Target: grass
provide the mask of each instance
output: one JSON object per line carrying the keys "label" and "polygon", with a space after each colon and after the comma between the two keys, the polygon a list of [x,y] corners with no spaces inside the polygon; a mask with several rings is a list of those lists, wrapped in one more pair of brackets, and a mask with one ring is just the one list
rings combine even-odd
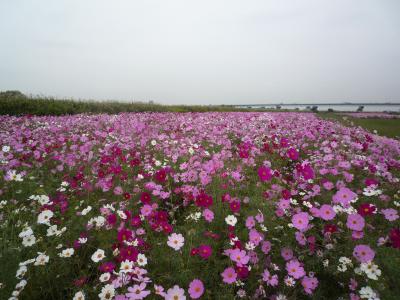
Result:
{"label": "grass", "polygon": [[0,92],[0,115],[52,115],[56,116],[63,115],[68,115],[84,113],[102,113],[115,114],[125,112],[216,112],[232,112],[236,111],[240,112],[253,111],[271,111],[271,109],[258,108],[256,109],[238,108],[233,105],[163,105],[151,102],[132,102],[110,101],[100,101],[63,99],[58,99],[50,97],[28,97],[17,91],[9,91],[5,92]]}
{"label": "grass", "polygon": [[346,126],[359,126],[373,133],[376,129],[377,134],[391,138],[400,139],[400,118],[387,119],[381,118],[356,118],[348,116],[344,116],[337,113],[323,112],[319,112],[317,115],[323,119],[333,120],[341,123]]}

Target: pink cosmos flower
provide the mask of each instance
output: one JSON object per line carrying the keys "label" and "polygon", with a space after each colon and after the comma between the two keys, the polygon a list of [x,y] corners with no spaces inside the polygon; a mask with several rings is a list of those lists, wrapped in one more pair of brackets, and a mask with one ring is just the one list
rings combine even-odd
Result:
{"label": "pink cosmos flower", "polygon": [[322,219],[327,221],[328,220],[333,220],[336,215],[335,211],[333,210],[332,206],[325,204],[321,206],[319,210],[319,215]]}
{"label": "pink cosmos flower", "polygon": [[358,245],[354,248],[353,255],[358,261],[362,263],[366,263],[371,261],[373,260],[375,256],[375,252],[367,245]]}
{"label": "pink cosmos flower", "polygon": [[261,213],[263,212],[259,212],[255,217],[256,221],[260,223],[263,223],[264,221],[264,215]]}
{"label": "pink cosmos flower", "polygon": [[267,241],[263,241],[262,244],[261,249],[264,254],[268,254],[270,252],[271,248],[271,242]]}
{"label": "pink cosmos flower", "polygon": [[332,198],[333,203],[339,203],[343,205],[344,207],[348,207],[351,201],[352,201],[357,198],[357,194],[353,192],[349,189],[345,187],[341,187]]}
{"label": "pink cosmos flower", "polygon": [[293,226],[299,230],[303,231],[307,228],[309,221],[309,217],[308,213],[305,212],[301,212],[296,214],[292,217],[292,220]]}
{"label": "pink cosmos flower", "polygon": [[262,275],[263,277],[263,281],[265,281],[266,282],[268,286],[277,286],[278,284],[278,276],[276,275],[271,275],[269,271],[266,269],[265,269]]}
{"label": "pink cosmos flower", "polygon": [[202,214],[206,221],[210,223],[211,222],[212,222],[214,218],[214,214],[213,211],[212,211],[209,209],[204,209],[203,214]]}
{"label": "pink cosmos flower", "polygon": [[228,283],[226,284],[231,284],[235,282],[237,278],[237,273],[236,273],[234,268],[230,267],[229,267],[225,269],[223,273],[221,273],[222,279],[223,277],[223,282]]}
{"label": "pink cosmos flower", "polygon": [[253,216],[249,216],[248,218],[247,216],[246,222],[245,224],[248,229],[250,229],[254,227],[255,225],[255,220]]}
{"label": "pink cosmos flower", "polygon": [[180,234],[172,233],[168,238],[167,245],[174,249],[176,251],[180,250],[184,245],[184,237]]}
{"label": "pink cosmos flower", "polygon": [[365,221],[363,217],[360,215],[356,213],[354,214],[348,215],[347,222],[346,224],[348,228],[357,231],[362,231],[365,225]]}
{"label": "pink cosmos flower", "polygon": [[296,279],[299,279],[305,275],[305,273],[304,269],[301,265],[299,261],[295,259],[292,260],[286,263],[286,269],[289,275]]}
{"label": "pink cosmos flower", "polygon": [[306,276],[302,279],[301,283],[304,289],[305,293],[310,294],[312,294],[315,289],[317,288],[318,284],[318,279],[314,277],[310,277]]}
{"label": "pink cosmos flower", "polygon": [[145,204],[141,209],[141,214],[144,216],[149,216],[151,214],[152,210],[152,206],[147,204]]}
{"label": "pink cosmos flower", "polygon": [[397,210],[390,208],[386,209],[382,209],[381,211],[384,216],[387,220],[392,222],[393,221],[397,220],[399,218]]}
{"label": "pink cosmos flower", "polygon": [[188,290],[189,294],[192,299],[197,299],[201,297],[203,295],[204,291],[204,286],[202,281],[198,279],[194,279],[189,285],[189,289]]}
{"label": "pink cosmos flower", "polygon": [[168,289],[166,294],[165,296],[165,300],[186,300],[185,291],[177,285],[176,285],[172,288]]}
{"label": "pink cosmos flower", "polygon": [[272,174],[271,169],[265,166],[260,166],[258,170],[258,174],[261,181],[263,182],[271,180],[272,176]]}
{"label": "pink cosmos flower", "polygon": [[230,256],[231,260],[235,262],[240,265],[244,265],[248,263],[249,259],[249,256],[247,256],[246,251],[235,248],[230,252]]}
{"label": "pink cosmos flower", "polygon": [[256,230],[257,229],[251,229],[249,233],[249,238],[250,242],[251,242],[256,246],[258,246],[263,239],[264,239],[264,235]]}
{"label": "pink cosmos flower", "polygon": [[305,236],[304,233],[300,232],[301,231],[297,231],[296,230],[295,235],[296,240],[300,245],[305,246],[307,241]]}
{"label": "pink cosmos flower", "polygon": [[328,181],[327,181],[323,183],[323,187],[327,190],[330,190],[334,188],[334,184],[332,182]]}
{"label": "pink cosmos flower", "polygon": [[139,285],[134,285],[133,287],[129,287],[128,290],[129,293],[126,294],[126,298],[127,296],[129,300],[139,300],[143,299],[149,295],[151,291],[145,290],[146,286],[146,283],[143,282]]}
{"label": "pink cosmos flower", "polygon": [[352,233],[352,237],[355,241],[356,240],[360,239],[364,237],[364,232],[362,231],[353,231]]}
{"label": "pink cosmos flower", "polygon": [[293,258],[293,250],[289,248],[282,248],[281,251],[281,256],[285,259],[283,260],[287,261]]}
{"label": "pink cosmos flower", "polygon": [[158,285],[154,284],[155,294],[161,296],[165,298],[166,294],[164,291],[164,288],[160,285]]}

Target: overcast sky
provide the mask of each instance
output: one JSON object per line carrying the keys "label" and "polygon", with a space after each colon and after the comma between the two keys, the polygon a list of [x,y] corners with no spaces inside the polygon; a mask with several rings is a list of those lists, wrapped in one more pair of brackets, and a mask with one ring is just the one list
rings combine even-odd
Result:
{"label": "overcast sky", "polygon": [[287,102],[400,101],[400,0],[242,0],[197,0],[128,0],[124,1],[98,0],[0,0],[0,90],[19,90],[28,94],[41,94],[49,96],[98,99],[149,100],[167,104],[235,104]]}

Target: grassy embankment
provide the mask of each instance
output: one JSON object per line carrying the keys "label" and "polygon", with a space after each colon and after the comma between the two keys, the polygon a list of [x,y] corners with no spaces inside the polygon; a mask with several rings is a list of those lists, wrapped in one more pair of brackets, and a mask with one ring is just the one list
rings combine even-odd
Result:
{"label": "grassy embankment", "polygon": [[377,134],[388,137],[393,138],[400,139],[400,118],[387,119],[383,118],[356,118],[348,116],[344,116],[338,113],[324,112],[319,112],[318,116],[324,119],[328,119],[337,121],[341,123],[346,126],[358,126],[362,127],[366,129],[372,133],[376,130]]}

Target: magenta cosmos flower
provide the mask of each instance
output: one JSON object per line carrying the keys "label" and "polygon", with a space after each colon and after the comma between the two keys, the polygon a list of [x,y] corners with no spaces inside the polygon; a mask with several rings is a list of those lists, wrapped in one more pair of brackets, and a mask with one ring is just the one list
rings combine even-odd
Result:
{"label": "magenta cosmos flower", "polygon": [[288,157],[292,160],[297,160],[299,158],[299,154],[297,150],[293,148],[290,148],[287,153]]}
{"label": "magenta cosmos flower", "polygon": [[237,278],[237,273],[236,273],[234,268],[230,267],[229,267],[225,269],[223,273],[221,273],[222,279],[223,277],[223,282],[228,283],[226,284],[231,284],[235,282]]}
{"label": "magenta cosmos flower", "polygon": [[296,214],[292,217],[292,222],[294,227],[297,229],[302,231],[306,229],[308,225],[309,221],[309,217],[308,213],[305,212],[301,212]]}
{"label": "magenta cosmos flower", "polygon": [[294,259],[286,263],[286,269],[289,275],[296,279],[298,279],[304,276],[305,274],[304,268],[303,268],[298,260]]}
{"label": "magenta cosmos flower", "polygon": [[336,215],[335,211],[333,210],[332,206],[325,204],[321,206],[319,210],[319,216],[324,220],[333,220]]}
{"label": "magenta cosmos flower", "polygon": [[198,255],[204,259],[208,259],[212,254],[212,250],[211,246],[207,245],[201,245],[197,248],[198,252]]}
{"label": "magenta cosmos flower", "polygon": [[373,260],[375,256],[375,252],[367,245],[358,245],[354,248],[353,255],[358,261],[362,263],[366,263],[371,261]]}
{"label": "magenta cosmos flower", "polygon": [[349,229],[357,231],[362,231],[365,225],[365,222],[364,218],[360,215],[356,213],[354,214],[348,215],[347,222],[346,224]]}
{"label": "magenta cosmos flower", "polygon": [[203,295],[204,291],[204,286],[201,280],[197,279],[195,279],[190,283],[189,287],[189,291],[188,289],[189,294],[192,299],[197,299],[201,297]]}
{"label": "magenta cosmos flower", "polygon": [[258,173],[260,180],[264,182],[267,181],[271,180],[272,176],[272,174],[271,169],[265,166],[261,166],[258,170]]}

